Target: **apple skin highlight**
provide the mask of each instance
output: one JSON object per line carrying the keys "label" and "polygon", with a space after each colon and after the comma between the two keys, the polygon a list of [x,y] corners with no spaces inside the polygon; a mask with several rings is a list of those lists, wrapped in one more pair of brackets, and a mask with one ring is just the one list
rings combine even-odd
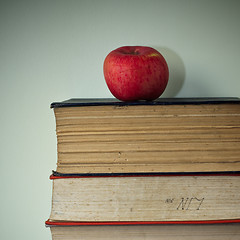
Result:
{"label": "apple skin highlight", "polygon": [[118,99],[124,101],[133,101],[144,100],[151,101],[156,99],[161,96],[165,89],[167,85],[169,77],[169,71],[167,63],[163,56],[159,52],[153,48],[144,46],[123,46],[112,51],[107,55],[104,61],[103,70],[106,83],[111,93]]}

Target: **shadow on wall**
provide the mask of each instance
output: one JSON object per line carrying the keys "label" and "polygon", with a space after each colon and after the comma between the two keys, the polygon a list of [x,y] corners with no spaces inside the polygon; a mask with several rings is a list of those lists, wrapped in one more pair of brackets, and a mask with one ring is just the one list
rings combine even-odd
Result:
{"label": "shadow on wall", "polygon": [[177,53],[170,49],[165,47],[154,47],[153,45],[153,49],[154,48],[162,54],[167,62],[169,69],[169,79],[167,87],[162,96],[163,97],[169,98],[176,97],[176,96],[179,92],[184,84],[186,72],[185,74],[185,67],[183,62],[179,55]]}

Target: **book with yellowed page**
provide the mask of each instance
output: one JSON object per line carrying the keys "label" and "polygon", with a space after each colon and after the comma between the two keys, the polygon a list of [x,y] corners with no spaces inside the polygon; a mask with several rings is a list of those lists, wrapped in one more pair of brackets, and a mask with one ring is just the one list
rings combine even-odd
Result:
{"label": "book with yellowed page", "polygon": [[240,171],[240,98],[179,98],[167,99],[161,98],[154,101],[122,102],[115,99],[72,99],[62,102],[54,102],[51,106],[54,110],[56,121],[57,145],[58,156],[57,165],[57,172],[64,173],[112,173],[155,172],[204,172],[227,171]]}
{"label": "book with yellowed page", "polygon": [[217,173],[191,173],[165,174],[161,173],[107,174],[88,174],[62,175],[54,172],[51,177],[53,185],[52,207],[50,217],[47,223],[55,225],[60,222],[77,223],[81,224],[85,223],[101,225],[102,224],[131,224],[135,223],[150,224],[181,224],[222,223],[240,222],[240,172],[219,172]]}
{"label": "book with yellowed page", "polygon": [[167,239],[172,240],[189,239],[204,240],[225,239],[234,240],[240,238],[240,100],[236,98],[176,98],[174,99],[160,99],[150,102],[145,101],[133,102],[121,102],[114,99],[72,99],[62,102],[52,103],[56,119],[57,147],[58,156],[57,163],[57,168],[50,177],[53,183],[51,214],[45,225],[50,226],[53,240],[66,239],[70,240],[83,239],[87,240],[94,239]]}
{"label": "book with yellowed page", "polygon": [[45,224],[50,227],[53,240],[75,240],[112,239],[121,240],[125,239],[140,240],[166,239],[173,240],[189,239],[202,240],[238,240],[240,236],[240,172],[197,173],[159,174],[161,173],[140,174],[61,174],[54,172],[51,178],[53,182],[53,191],[52,208],[50,217]]}

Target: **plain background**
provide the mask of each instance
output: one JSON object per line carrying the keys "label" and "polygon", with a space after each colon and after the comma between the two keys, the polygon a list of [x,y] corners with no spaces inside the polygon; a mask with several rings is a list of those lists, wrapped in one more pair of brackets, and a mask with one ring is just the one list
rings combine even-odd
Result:
{"label": "plain background", "polygon": [[112,97],[105,83],[102,68],[104,59],[111,50],[124,45],[142,45],[154,47],[161,52],[168,62],[170,73],[169,85],[162,97],[226,97],[231,96],[240,97],[240,81],[239,77],[240,61],[240,1],[212,0],[168,0],[164,1],[150,0],[111,0],[91,0],[25,1],[9,0],[0,2],[0,142],[0,166],[1,188],[0,195],[0,239],[33,239],[37,240],[50,239],[50,230],[45,228],[44,222],[49,217],[51,204],[51,182],[48,177],[56,166],[56,148],[55,121],[53,113],[49,106],[51,102],[65,100],[71,98],[97,98]]}

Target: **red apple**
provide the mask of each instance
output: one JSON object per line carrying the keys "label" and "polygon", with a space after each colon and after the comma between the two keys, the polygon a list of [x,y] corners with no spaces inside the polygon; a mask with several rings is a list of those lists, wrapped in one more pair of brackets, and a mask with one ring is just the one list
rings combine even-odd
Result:
{"label": "red apple", "polygon": [[154,100],[158,98],[164,91],[166,87],[168,82],[169,74],[168,66],[163,56],[156,50],[150,47],[142,46],[125,46],[116,49],[112,51],[107,55],[105,59],[103,68],[105,80],[109,89],[114,96],[118,99],[124,101],[150,100]]}

